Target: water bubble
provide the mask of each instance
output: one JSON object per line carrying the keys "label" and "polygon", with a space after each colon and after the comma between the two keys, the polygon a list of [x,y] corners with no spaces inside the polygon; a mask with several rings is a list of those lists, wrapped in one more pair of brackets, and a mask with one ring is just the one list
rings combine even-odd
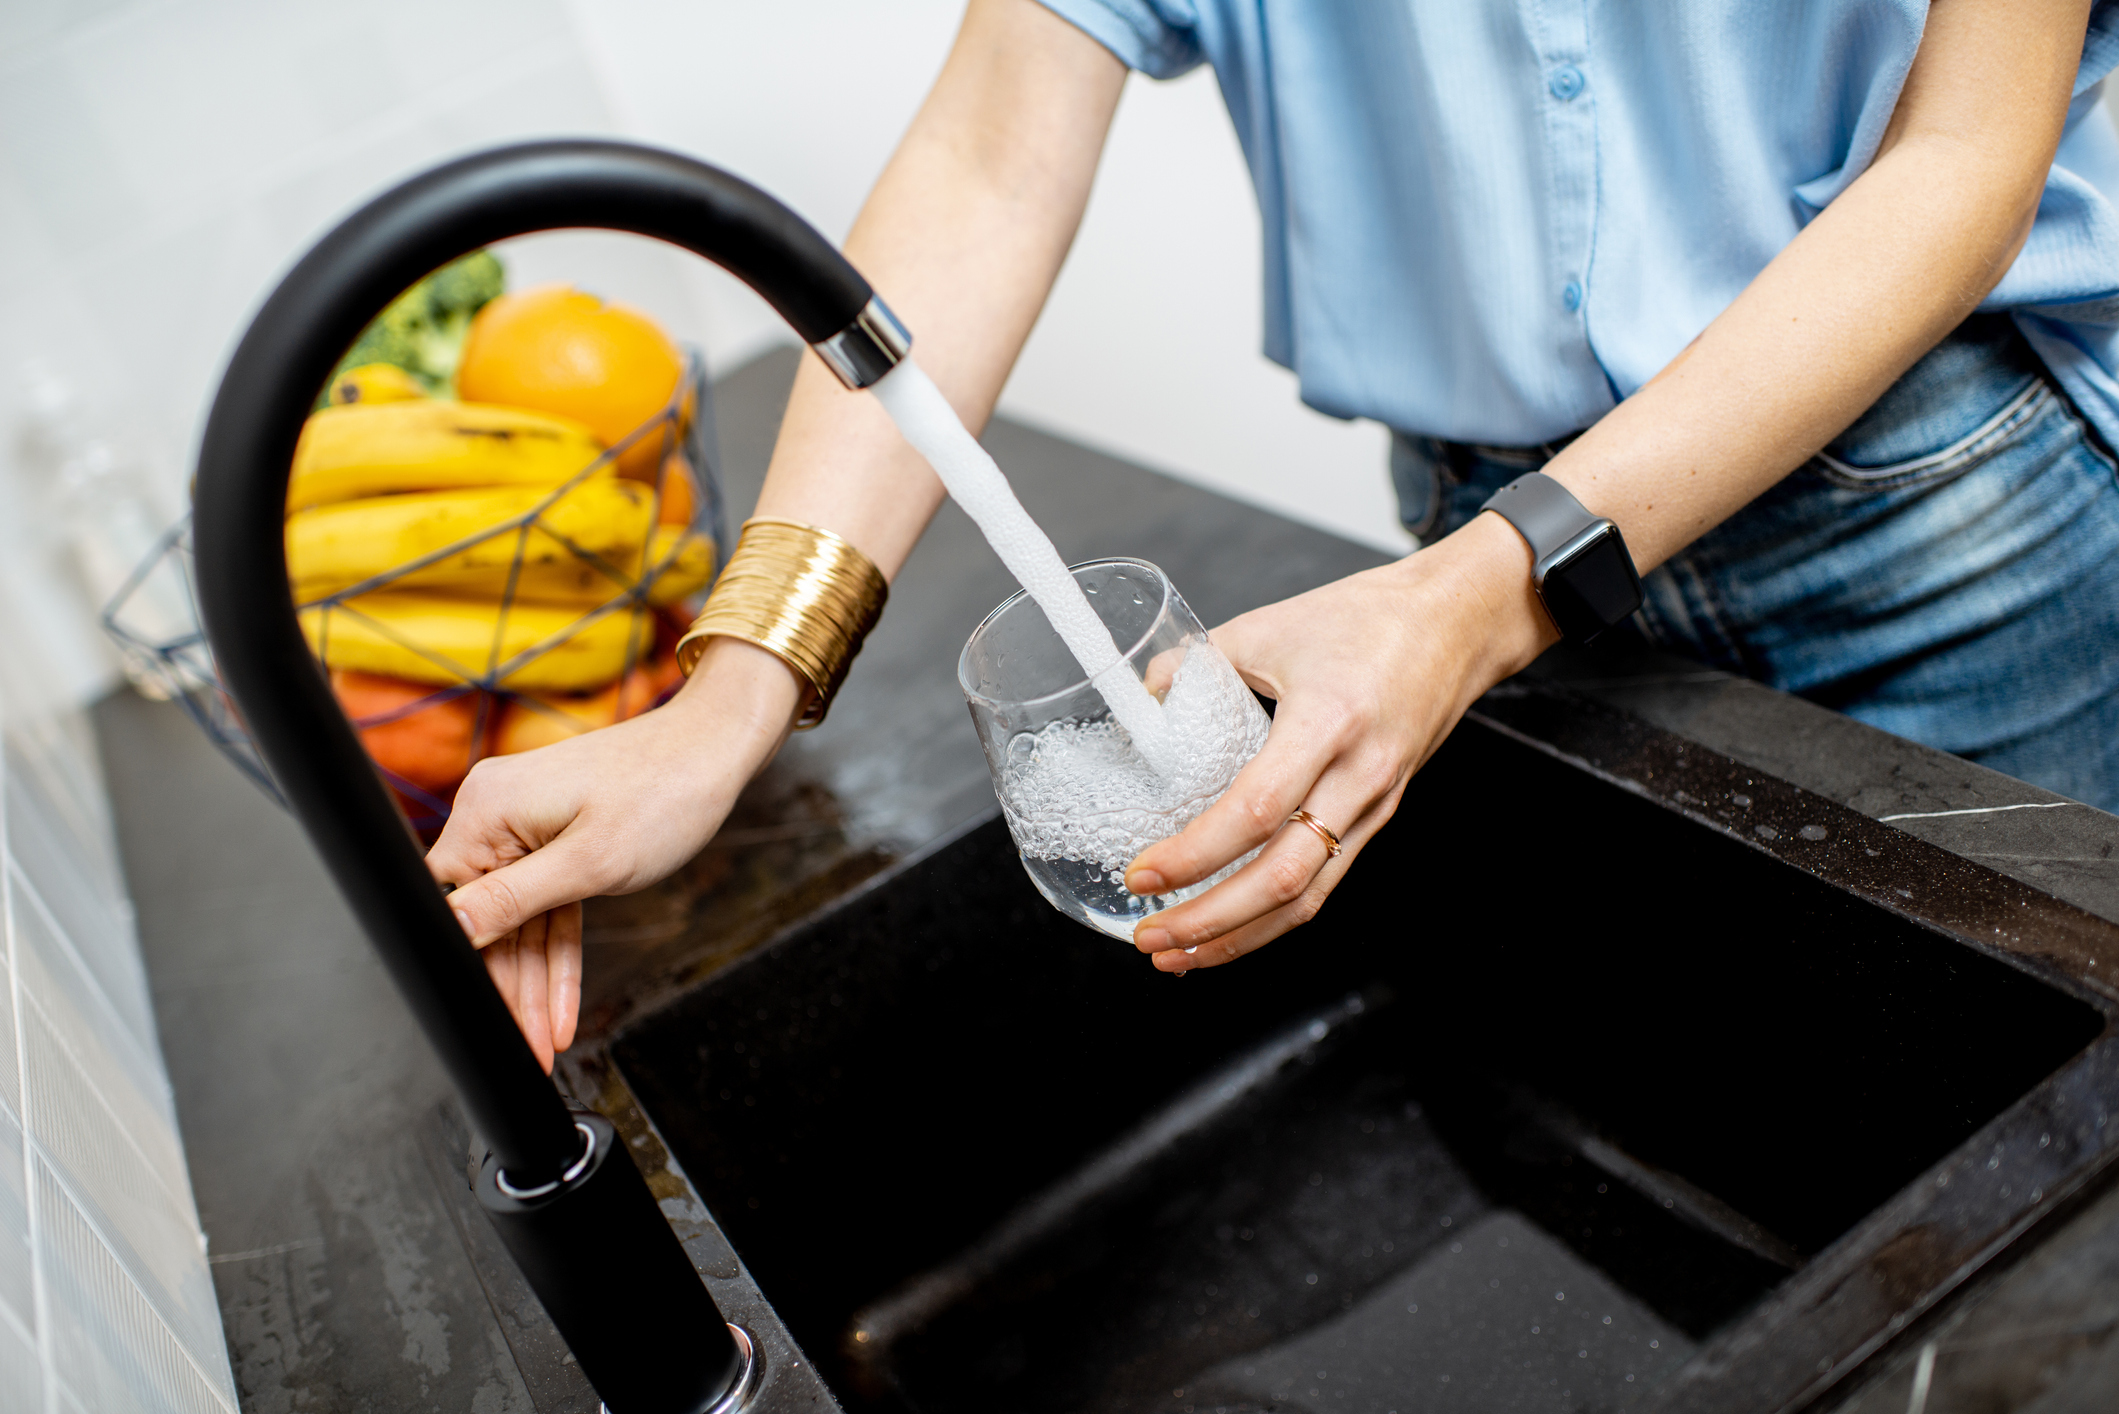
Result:
{"label": "water bubble", "polygon": [[[1127,864],[1149,845],[1179,832],[1218,799],[1239,768],[1261,749],[1271,723],[1225,657],[1203,639],[1186,652],[1161,709],[1162,730],[1175,758],[1152,768],[1125,727],[1109,716],[1064,719],[1011,740],[997,788],[1015,844],[1026,860],[1077,860],[1122,877]],[[1253,856],[1247,856],[1199,884],[1177,892],[1188,898],[1233,873]],[[1017,748],[1016,741],[1028,737],[1028,749]]]}
{"label": "water bubble", "polygon": [[1760,824],[1754,827],[1754,834],[1763,840],[1770,841],[1778,838],[1779,832],[1775,827],[1765,824]]}
{"label": "water bubble", "polygon": [[1801,839],[1814,842],[1822,841],[1828,838],[1829,832],[1822,826],[1813,824],[1803,826],[1798,833]]}
{"label": "water bubble", "polygon": [[1731,802],[1738,807],[1748,809],[1752,804],[1752,798],[1745,794],[1738,793],[1730,795]]}

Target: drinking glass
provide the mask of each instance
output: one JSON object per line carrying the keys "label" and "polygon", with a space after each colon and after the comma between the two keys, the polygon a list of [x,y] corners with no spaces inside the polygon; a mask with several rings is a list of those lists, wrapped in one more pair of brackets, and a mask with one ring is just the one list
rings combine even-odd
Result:
{"label": "drinking glass", "polygon": [[960,659],[959,676],[1011,834],[1035,887],[1062,913],[1111,936],[1127,940],[1142,917],[1197,895],[1247,863],[1256,850],[1199,884],[1156,896],[1135,896],[1123,884],[1128,862],[1152,843],[1176,834],[1214,802],[1264,743],[1269,722],[1261,707],[1163,572],[1142,559],[1113,558],[1074,565],[1070,571],[1123,654],[1104,674],[1131,673],[1160,703],[1174,758],[1161,775],[1144,758],[1036,602],[1020,591],[997,607],[973,632]]}

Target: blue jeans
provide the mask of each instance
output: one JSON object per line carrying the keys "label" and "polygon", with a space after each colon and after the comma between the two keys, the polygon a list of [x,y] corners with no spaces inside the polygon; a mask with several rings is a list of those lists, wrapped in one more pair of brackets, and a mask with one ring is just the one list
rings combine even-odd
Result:
{"label": "blue jeans", "polygon": [[[1645,605],[1628,627],[1648,642],[1833,707],[1861,720],[2107,810],[2119,811],[2119,471],[2007,317],[1975,316],[1911,370],[1833,445],[1644,579]],[[1406,528],[1427,539],[1462,526],[1497,487],[1550,458],[1560,444],[1523,448],[1472,446],[1398,434],[1390,461]]]}

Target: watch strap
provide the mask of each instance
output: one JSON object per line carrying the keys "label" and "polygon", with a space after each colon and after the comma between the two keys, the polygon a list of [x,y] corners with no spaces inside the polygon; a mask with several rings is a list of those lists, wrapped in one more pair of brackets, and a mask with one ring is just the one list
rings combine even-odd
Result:
{"label": "watch strap", "polygon": [[1534,557],[1532,580],[1535,592],[1564,639],[1584,645],[1634,613],[1643,601],[1643,583],[1614,521],[1592,514],[1562,485],[1544,473],[1531,472],[1515,479],[1488,499],[1481,510],[1492,510],[1509,522],[1530,546]]}
{"label": "watch strap", "polygon": [[1515,527],[1532,549],[1540,577],[1552,559],[1588,528],[1600,522],[1563,484],[1541,472],[1531,472],[1517,478],[1493,494],[1480,509],[1494,511]]}

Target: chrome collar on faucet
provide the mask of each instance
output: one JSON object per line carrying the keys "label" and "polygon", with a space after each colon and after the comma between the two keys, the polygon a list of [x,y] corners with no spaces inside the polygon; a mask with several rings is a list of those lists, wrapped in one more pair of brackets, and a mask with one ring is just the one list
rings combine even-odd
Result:
{"label": "chrome collar on faucet", "polygon": [[912,337],[880,297],[872,296],[852,323],[825,340],[810,345],[850,391],[871,387],[908,355]]}

